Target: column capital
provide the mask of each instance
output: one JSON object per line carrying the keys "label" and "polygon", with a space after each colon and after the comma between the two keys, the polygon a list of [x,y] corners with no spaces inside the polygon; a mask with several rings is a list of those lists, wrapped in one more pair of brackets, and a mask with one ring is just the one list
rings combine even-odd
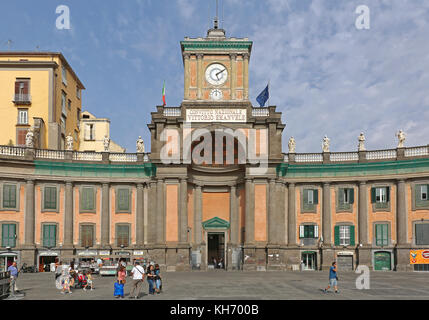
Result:
{"label": "column capital", "polygon": [[396,180],[398,184],[401,183],[405,183],[405,180],[407,179],[403,178],[400,178],[396,179]]}
{"label": "column capital", "polygon": [[329,187],[331,183],[329,182],[324,182],[322,183],[325,188],[325,186]]}
{"label": "column capital", "polygon": [[68,186],[73,186],[74,181],[70,180],[65,180],[65,185]]}
{"label": "column capital", "polygon": [[143,189],[144,187],[143,183],[137,183],[136,185],[137,189]]}
{"label": "column capital", "polygon": [[34,184],[36,180],[35,178],[28,178],[30,179],[26,179],[26,183],[29,184]]}
{"label": "column capital", "polygon": [[101,183],[103,187],[107,187],[105,186],[109,187],[110,183],[111,182],[103,182]]}
{"label": "column capital", "polygon": [[249,182],[253,182],[253,178],[247,177],[244,178],[244,179],[246,183]]}
{"label": "column capital", "polygon": [[182,177],[180,178],[179,179],[180,183],[187,183],[187,179],[188,180],[186,177]]}
{"label": "column capital", "polygon": [[244,59],[249,59],[250,55],[249,53],[244,53],[242,54],[243,58]]}
{"label": "column capital", "polygon": [[202,53],[197,53],[196,55],[197,59],[202,59],[204,56],[204,54]]}
{"label": "column capital", "polygon": [[186,52],[184,52],[183,55],[184,59],[190,59],[191,54]]}
{"label": "column capital", "polygon": [[274,184],[275,183],[277,179],[275,178],[270,178],[268,179],[270,184]]}
{"label": "column capital", "polygon": [[363,186],[367,184],[367,181],[359,181],[359,185]]}
{"label": "column capital", "polygon": [[234,184],[232,184],[229,186],[231,190],[234,190],[238,187]]}
{"label": "column capital", "polygon": [[237,53],[231,53],[229,54],[230,58],[235,60],[237,57]]}
{"label": "column capital", "polygon": [[294,182],[288,182],[288,186],[293,187],[297,186],[296,185],[296,183]]}

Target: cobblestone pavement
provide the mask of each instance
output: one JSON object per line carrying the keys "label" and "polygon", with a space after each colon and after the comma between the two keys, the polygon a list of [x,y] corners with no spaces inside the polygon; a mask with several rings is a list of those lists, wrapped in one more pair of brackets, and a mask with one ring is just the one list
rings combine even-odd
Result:
{"label": "cobblestone pavement", "polygon": [[[148,285],[146,281],[143,285],[140,300],[190,300],[203,299],[207,300],[220,299],[232,300],[257,299],[282,300],[307,299],[333,299],[337,300],[346,299],[361,299],[365,300],[384,299],[409,299],[413,300],[422,299],[429,300],[429,275],[425,273],[375,272],[370,273],[370,290],[360,290],[356,289],[355,281],[359,275],[351,272],[339,274],[339,294],[322,292],[321,289],[328,285],[328,272],[234,272],[212,271],[210,272],[181,272],[163,273],[163,293],[156,295],[148,295]],[[54,275],[49,273],[38,273],[32,274],[26,273],[20,275],[17,283],[19,289],[26,295],[14,299],[45,300],[103,300],[114,299],[113,292],[114,277],[105,277],[95,276],[94,282],[95,290],[86,292],[81,289],[74,289],[72,294],[62,294],[55,286]],[[131,278],[127,278],[127,283],[125,287],[125,299],[128,299],[131,288]]]}

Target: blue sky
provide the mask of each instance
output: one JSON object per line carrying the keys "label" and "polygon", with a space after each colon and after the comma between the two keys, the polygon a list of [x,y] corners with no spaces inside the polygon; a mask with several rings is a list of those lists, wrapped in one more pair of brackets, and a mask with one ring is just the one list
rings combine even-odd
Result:
{"label": "blue sky", "polygon": [[[283,137],[284,152],[287,152],[287,141],[291,135],[296,138],[296,152],[321,152],[321,141],[326,133],[331,140],[331,151],[357,151],[357,137],[361,131],[365,132],[367,149],[395,148],[396,142],[395,133],[402,128],[407,134],[406,146],[429,144],[429,1],[377,0],[220,0],[221,16],[228,36],[249,37],[254,43],[250,66],[250,95],[252,103],[257,106],[255,98],[270,79],[270,103],[282,111],[286,127]],[[6,40],[13,39],[12,50],[34,50],[38,45],[41,51],[58,51],[63,53],[88,90],[83,93],[83,107],[98,116],[111,118],[111,138],[131,152],[135,152],[135,141],[141,134],[149,151],[150,139],[147,124],[156,105],[162,104],[161,94],[162,84],[166,80],[167,106],[179,106],[183,97],[183,67],[179,42],[186,36],[194,37],[205,36],[214,15],[214,0],[137,0],[116,1],[84,0],[38,1],[23,0],[3,2],[0,14],[0,50],[7,50]],[[55,26],[57,5],[69,5],[71,17],[71,30],[57,30]],[[355,8],[360,5],[369,5],[371,24],[369,30],[357,30]]]}

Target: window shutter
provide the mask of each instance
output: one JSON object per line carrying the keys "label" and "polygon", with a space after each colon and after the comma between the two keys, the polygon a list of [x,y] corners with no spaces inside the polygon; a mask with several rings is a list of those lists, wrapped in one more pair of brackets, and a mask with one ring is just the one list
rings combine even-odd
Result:
{"label": "window shutter", "polygon": [[299,236],[300,238],[304,238],[304,227],[302,224],[299,228]]}
{"label": "window shutter", "polygon": [[89,124],[85,124],[84,139],[86,140],[90,140],[90,128]]}
{"label": "window shutter", "polygon": [[343,188],[339,188],[338,191],[338,196],[339,204],[341,207],[344,203],[344,190]]}
{"label": "window shutter", "polygon": [[353,225],[351,226],[350,227],[350,245],[354,246],[355,244],[355,226]]}
{"label": "window shutter", "polygon": [[385,224],[384,227],[384,231],[383,235],[384,233],[383,241],[384,245],[389,245],[389,238],[390,240],[389,229],[388,224]]}
{"label": "window shutter", "polygon": [[315,227],[314,225],[314,238],[319,238],[319,228],[317,224]]}
{"label": "window shutter", "polygon": [[315,189],[314,191],[314,195],[313,200],[314,198],[314,204],[318,204],[318,189]]}
{"label": "window shutter", "polygon": [[390,187],[386,187],[386,202],[389,202],[390,200]]}
{"label": "window shutter", "polygon": [[303,202],[305,205],[308,204],[308,191],[305,189],[303,189]]}
{"label": "window shutter", "polygon": [[371,203],[375,203],[376,201],[376,188],[371,188]]}
{"label": "window shutter", "polygon": [[23,93],[24,94],[26,95],[29,94],[29,81],[23,81],[24,84]]}
{"label": "window shutter", "polygon": [[15,83],[15,95],[18,95],[20,92],[19,93],[20,89],[20,83],[21,82],[17,81]]}
{"label": "window shutter", "polygon": [[335,246],[339,246],[340,244],[340,234],[339,230],[340,228],[339,226],[335,226],[334,231],[334,240]]}
{"label": "window shutter", "polygon": [[4,247],[8,246],[8,235],[9,231],[8,226],[7,224],[3,224],[2,227],[2,247]]}
{"label": "window shutter", "polygon": [[349,203],[352,204],[354,203],[354,188],[350,188],[352,189],[348,189],[349,193]]}

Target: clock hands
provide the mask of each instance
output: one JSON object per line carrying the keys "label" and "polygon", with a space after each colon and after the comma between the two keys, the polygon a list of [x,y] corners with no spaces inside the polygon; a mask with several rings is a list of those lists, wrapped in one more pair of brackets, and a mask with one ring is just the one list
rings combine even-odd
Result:
{"label": "clock hands", "polygon": [[222,70],[217,73],[216,72],[216,77],[219,81],[218,75],[224,72],[225,70],[226,72],[226,68]]}

